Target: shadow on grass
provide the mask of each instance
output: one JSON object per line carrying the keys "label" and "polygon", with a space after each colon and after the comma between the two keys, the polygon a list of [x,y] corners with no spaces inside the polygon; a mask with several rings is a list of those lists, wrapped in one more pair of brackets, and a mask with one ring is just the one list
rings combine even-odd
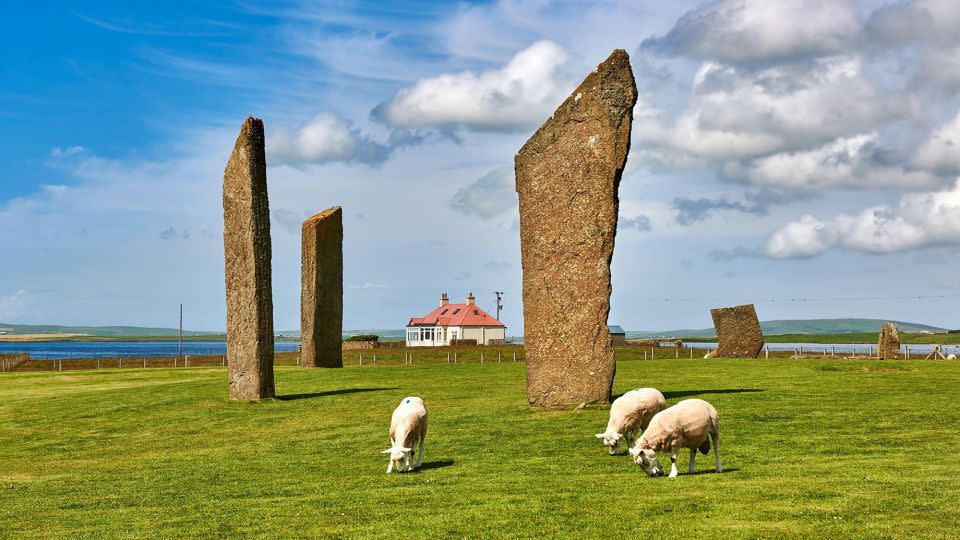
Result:
{"label": "shadow on grass", "polygon": [[746,393],[750,393],[763,392],[763,389],[751,388],[737,388],[735,389],[715,389],[693,390],[683,390],[663,392],[664,397],[668,399],[681,398],[706,394],[723,394]]}
{"label": "shadow on grass", "polygon": [[322,392],[310,393],[305,393],[276,396],[275,398],[279,400],[295,400],[316,398],[340,395],[358,393],[394,390],[400,389],[396,387],[385,388],[355,388],[334,390]]}
{"label": "shadow on grass", "polygon": [[443,468],[451,466],[455,464],[455,460],[441,460],[437,461],[434,461],[422,463],[418,471]]}
{"label": "shadow on grass", "polygon": [[740,471],[740,468],[724,468],[723,472],[719,473],[714,469],[700,470],[693,473],[682,473],[678,476],[693,476],[713,474],[725,474]]}

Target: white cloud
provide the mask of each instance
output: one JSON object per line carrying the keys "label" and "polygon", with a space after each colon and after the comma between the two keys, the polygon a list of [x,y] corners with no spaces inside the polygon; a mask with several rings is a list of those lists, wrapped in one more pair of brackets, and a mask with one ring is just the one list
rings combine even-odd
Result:
{"label": "white cloud", "polygon": [[946,44],[957,43],[960,39],[957,29],[960,24],[960,4],[954,0],[915,0],[893,3],[879,8],[871,14],[866,23],[866,33],[873,42],[887,46],[900,46],[916,42],[925,42],[937,44]]}
{"label": "white cloud", "polygon": [[0,321],[9,322],[16,319],[26,311],[29,303],[29,296],[26,290],[21,289],[4,296],[0,296]]}
{"label": "white cloud", "polygon": [[496,217],[517,206],[518,200],[514,186],[514,170],[507,168],[499,168],[488,173],[469,185],[458,190],[451,199],[449,205],[454,211],[468,215],[476,216],[482,219],[490,219]]}
{"label": "white cloud", "polygon": [[684,107],[672,121],[667,117],[638,119],[633,136],[638,144],[654,145],[690,157],[685,159],[659,157],[658,163],[680,163],[700,157],[715,160],[742,159],[807,148],[841,137],[869,131],[886,122],[902,117],[908,110],[903,101],[881,90],[864,75],[862,62],[856,57],[831,57],[798,64],[777,66],[754,70],[713,63],[704,63],[693,77],[692,94]]}
{"label": "white cloud", "polygon": [[728,163],[723,170],[728,177],[741,179],[752,184],[811,190],[840,187],[869,188],[897,187],[907,189],[930,188],[942,183],[938,177],[925,171],[908,169],[901,160],[887,158],[887,151],[879,147],[879,137],[875,132],[844,138],[839,138],[822,146],[802,151],[781,153],[743,163],[735,162]]}
{"label": "white cloud", "polygon": [[387,157],[390,151],[386,146],[372,141],[344,120],[328,113],[320,113],[315,116],[301,128],[295,132],[283,127],[267,129],[267,143],[268,161],[271,165],[282,164],[293,165],[307,163],[345,162],[356,161],[367,163],[382,163]]}
{"label": "white cloud", "polygon": [[776,258],[788,258],[809,257],[837,248],[870,253],[888,253],[936,245],[960,245],[960,180],[951,190],[903,196],[897,209],[882,205],[868,208],[856,215],[842,214],[828,220],[822,220],[807,214],[795,222],[790,223],[774,233],[767,242],[766,255]]}
{"label": "white cloud", "polygon": [[644,41],[644,46],[669,53],[700,59],[734,63],[785,61],[836,54],[847,51],[855,44],[861,30],[861,24],[854,5],[850,0],[724,0],[703,4],[680,18],[665,36]]}
{"label": "white cloud", "polygon": [[937,128],[920,144],[915,153],[914,160],[917,164],[923,167],[952,174],[960,174],[960,113],[949,122]]}
{"label": "white cloud", "polygon": [[518,53],[502,68],[476,73],[469,71],[420,79],[415,85],[399,89],[392,99],[377,106],[373,112],[374,117],[391,126],[411,128],[434,127],[466,127],[479,130],[523,130],[543,123],[573,87],[573,83],[562,75],[559,69],[567,60],[567,55],[559,45],[550,41],[538,41]]}

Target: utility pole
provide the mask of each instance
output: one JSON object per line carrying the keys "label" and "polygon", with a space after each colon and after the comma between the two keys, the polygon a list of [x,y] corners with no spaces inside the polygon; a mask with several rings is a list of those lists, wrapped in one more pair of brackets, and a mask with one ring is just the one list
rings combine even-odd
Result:
{"label": "utility pole", "polygon": [[496,299],[496,319],[499,320],[500,318],[500,313],[502,309],[502,305],[501,301],[503,292],[501,291],[495,291]]}
{"label": "utility pole", "polygon": [[182,357],[182,351],[183,329],[183,305],[181,302],[180,307],[180,313],[179,332],[178,353],[178,357]]}

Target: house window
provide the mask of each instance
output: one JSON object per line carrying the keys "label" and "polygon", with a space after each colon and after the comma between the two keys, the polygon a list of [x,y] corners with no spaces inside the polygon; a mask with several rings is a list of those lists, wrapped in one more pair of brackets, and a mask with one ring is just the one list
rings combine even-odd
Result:
{"label": "house window", "polygon": [[448,309],[444,309],[441,313],[440,315],[444,315],[450,310]]}
{"label": "house window", "polygon": [[419,336],[419,332],[415,329],[416,330],[408,330],[407,333],[407,340],[412,342],[414,341],[418,341]]}
{"label": "house window", "polygon": [[459,313],[460,309],[459,308],[457,309],[453,312],[453,315],[457,315],[455,314]]}

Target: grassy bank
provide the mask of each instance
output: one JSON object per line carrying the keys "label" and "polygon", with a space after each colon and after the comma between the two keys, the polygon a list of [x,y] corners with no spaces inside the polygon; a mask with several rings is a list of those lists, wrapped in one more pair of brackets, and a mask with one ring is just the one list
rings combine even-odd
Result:
{"label": "grassy bank", "polygon": [[[764,338],[766,343],[802,343],[825,344],[877,344],[879,333],[849,333],[827,334],[793,334],[765,335]],[[902,331],[899,335],[902,343],[907,344],[927,344],[956,345],[960,344],[960,333],[952,334],[941,333],[937,334],[907,333]],[[694,338],[681,338],[686,342],[696,342],[700,343],[717,341],[715,337],[696,337]]]}
{"label": "grassy bank", "polygon": [[[960,525],[954,502],[960,494],[955,468],[960,440],[956,402],[960,362],[735,360],[620,360],[615,392],[646,385],[661,388],[671,404],[688,396],[709,399],[720,411],[725,474],[712,474],[712,456],[698,459],[698,475],[649,480],[625,457],[608,457],[593,435],[603,429],[608,412],[600,408],[558,412],[531,411],[525,403],[522,363],[356,367],[334,370],[276,369],[278,398],[257,404],[228,402],[224,368],[0,374],[0,531],[11,537],[451,537],[592,537],[630,535],[689,537],[949,537]],[[385,476],[389,415],[402,396],[423,395],[431,412],[425,469],[417,474]]]}

